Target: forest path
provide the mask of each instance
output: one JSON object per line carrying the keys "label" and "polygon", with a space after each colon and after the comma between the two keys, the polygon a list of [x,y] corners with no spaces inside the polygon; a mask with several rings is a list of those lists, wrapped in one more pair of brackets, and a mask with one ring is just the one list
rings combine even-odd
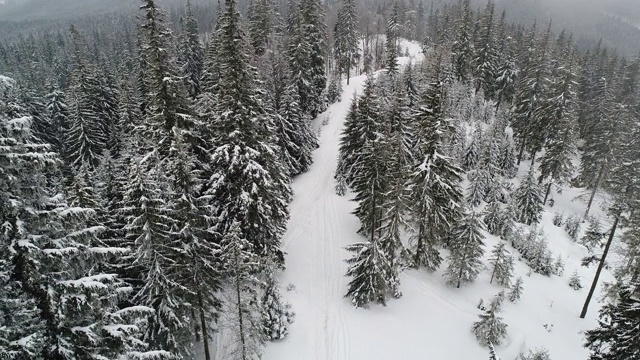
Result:
{"label": "forest path", "polygon": [[[315,126],[320,133],[319,140],[320,146],[314,153],[314,162],[308,172],[297,177],[293,182],[294,199],[290,206],[291,217],[282,244],[286,254],[286,269],[281,278],[283,288],[292,283],[296,289],[282,294],[292,303],[296,316],[287,338],[280,343],[268,346],[264,356],[264,360],[345,360],[353,358],[350,349],[350,332],[343,314],[354,311],[350,301],[344,297],[349,279],[345,277],[347,265],[344,261],[349,255],[344,248],[358,238],[356,232],[359,226],[357,218],[351,213],[355,205],[349,198],[336,195],[334,178],[339,150],[340,135],[354,94],[361,94],[367,75],[350,78],[349,86],[343,80],[343,92],[341,101],[332,105],[315,119]],[[413,43],[412,52],[415,57],[421,50]],[[400,64],[406,64],[410,58],[400,58]]]}

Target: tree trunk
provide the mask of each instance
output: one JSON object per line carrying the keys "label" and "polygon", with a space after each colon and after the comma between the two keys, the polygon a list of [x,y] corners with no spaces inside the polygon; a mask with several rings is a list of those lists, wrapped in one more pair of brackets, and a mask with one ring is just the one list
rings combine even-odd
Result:
{"label": "tree trunk", "polygon": [[349,85],[350,81],[350,71],[351,67],[349,66],[347,67],[347,71],[346,75],[347,79],[345,80],[347,80],[346,84]]}
{"label": "tree trunk", "polygon": [[203,302],[202,295],[200,291],[198,291],[198,299],[200,310],[200,320],[202,331],[203,342],[204,350],[205,360],[211,360],[210,350],[209,352],[208,334]]}
{"label": "tree trunk", "polygon": [[416,246],[416,252],[414,256],[414,265],[416,269],[420,269],[420,265],[419,262],[420,256],[423,250],[423,243],[424,227],[422,223],[419,225],[418,240]]}
{"label": "tree trunk", "polygon": [[601,167],[598,174],[595,185],[591,193],[590,198],[588,202],[584,217],[586,218],[588,215],[598,189],[604,172],[604,165],[601,165]]}
{"label": "tree trunk", "polygon": [[522,141],[517,159],[517,165],[520,165],[521,162],[523,157],[526,144],[526,138],[523,138]]}
{"label": "tree trunk", "polygon": [[580,317],[584,319],[588,310],[589,304],[593,295],[599,279],[599,277],[604,266],[607,255],[614,237],[615,232],[619,221],[620,214],[617,214],[616,216],[604,250],[592,284],[589,292],[584,304]]}
{"label": "tree trunk", "polygon": [[236,276],[235,276],[237,304],[239,327],[239,334],[241,343],[242,355],[242,360],[247,360],[246,350],[245,337],[243,323],[243,316],[241,300],[241,293],[239,273],[238,264],[238,254],[236,254],[235,264],[236,266]]}
{"label": "tree trunk", "polygon": [[[199,325],[196,321],[194,332],[195,330],[195,335],[196,341],[200,341],[200,330]],[[195,309],[193,308],[192,307],[191,312],[192,319],[196,319]]]}
{"label": "tree trunk", "polygon": [[497,267],[498,266],[494,266],[494,268],[492,272],[490,280],[490,283],[491,285],[494,278]]}
{"label": "tree trunk", "polygon": [[543,206],[546,205],[547,200],[550,194],[551,189],[552,185],[551,181],[547,186],[545,195],[543,203]]}
{"label": "tree trunk", "polygon": [[533,167],[535,164],[535,163],[537,152],[533,152],[535,153],[532,153],[531,159],[531,163],[530,167],[533,168]]}

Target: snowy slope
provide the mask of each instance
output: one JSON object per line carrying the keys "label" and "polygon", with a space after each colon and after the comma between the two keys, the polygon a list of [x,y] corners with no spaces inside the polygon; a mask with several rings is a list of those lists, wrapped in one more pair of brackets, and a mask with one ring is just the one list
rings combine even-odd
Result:
{"label": "snowy slope", "polygon": [[[425,271],[408,270],[401,275],[403,297],[397,300],[391,299],[386,307],[374,305],[368,310],[356,309],[343,296],[347,289],[345,245],[363,240],[355,233],[359,227],[358,219],[351,213],[355,206],[348,196],[340,197],[335,194],[333,175],[336,165],[340,132],[353,94],[361,92],[366,76],[351,78],[350,86],[345,84],[342,102],[333,105],[316,119],[320,132],[320,147],[314,154],[315,162],[308,172],[298,177],[293,184],[295,199],[290,206],[291,218],[283,243],[287,256],[287,269],[281,276],[282,285],[294,284],[295,289],[284,294],[296,313],[296,318],[285,341],[268,344],[263,359],[269,360],[350,360],[424,359],[463,360],[488,358],[488,350],[479,346],[469,329],[479,313],[476,306],[481,297],[488,300],[502,289],[489,283],[489,271],[483,272],[475,283],[459,289],[445,287],[442,271],[432,274]],[[516,276],[524,277],[524,294],[519,304],[505,303],[502,315],[508,325],[508,338],[497,350],[499,356],[506,360],[515,359],[519,352],[546,346],[554,360],[584,360],[588,353],[582,346],[583,338],[581,331],[595,327],[599,305],[594,300],[586,320],[577,317],[596,268],[580,268],[580,259],[588,253],[585,248],[570,241],[562,228],[553,226],[552,218],[555,211],[571,214],[581,214],[585,204],[572,201],[579,191],[571,189],[554,196],[556,205],[544,214],[542,223],[554,255],[560,254],[565,258],[566,268],[564,277],[546,277],[536,274],[528,275],[528,266],[517,261]],[[576,291],[567,286],[568,278],[576,268],[581,275],[584,289]],[[421,57],[419,45],[404,42],[414,60]],[[500,240],[488,235],[486,253]],[[528,168],[528,163],[522,163],[520,170],[523,174]],[[611,275],[605,272],[603,280],[611,280]],[[402,57],[404,64],[411,59]],[[328,124],[321,125],[328,118]]]}

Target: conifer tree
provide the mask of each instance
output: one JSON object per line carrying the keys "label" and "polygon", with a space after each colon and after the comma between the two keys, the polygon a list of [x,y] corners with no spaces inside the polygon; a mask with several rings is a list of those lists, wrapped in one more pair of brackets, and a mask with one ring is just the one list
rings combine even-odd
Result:
{"label": "conifer tree", "polygon": [[466,283],[473,282],[483,266],[481,259],[484,253],[484,237],[481,232],[484,228],[476,213],[468,211],[452,229],[450,235],[449,246],[451,253],[448,259],[448,266],[445,273],[448,285],[454,285],[459,288],[462,283]]}
{"label": "conifer tree", "polygon": [[472,40],[472,32],[471,28],[472,16],[469,0],[465,0],[461,3],[460,18],[456,20],[455,29],[456,34],[455,39],[452,45],[452,62],[454,73],[457,79],[464,82],[468,81],[470,73],[471,62],[473,54],[471,46]]}
{"label": "conifer tree", "polygon": [[52,145],[54,151],[58,153],[61,158],[65,155],[64,144],[63,140],[69,125],[69,111],[65,94],[58,86],[53,86],[45,98],[46,116],[50,119],[53,136],[49,143]]}
{"label": "conifer tree", "polygon": [[590,221],[589,226],[584,236],[580,239],[580,243],[581,243],[591,250],[592,249],[600,247],[602,245],[602,241],[606,233],[601,227],[600,221],[596,217]]}
{"label": "conifer tree", "polygon": [[569,286],[573,288],[575,290],[579,290],[583,287],[581,283],[579,274],[578,273],[576,269],[569,280]]}
{"label": "conifer tree", "polygon": [[452,124],[444,117],[443,108],[445,97],[443,85],[440,81],[432,85],[432,90],[426,95],[425,104],[417,109],[414,115],[417,139],[416,150],[416,167],[410,179],[412,186],[411,205],[412,219],[417,229],[417,233],[414,240],[414,267],[426,267],[433,272],[439,267],[441,260],[437,247],[446,240],[447,235],[460,214],[460,208],[463,196],[460,187],[462,170],[454,164],[452,159],[442,154],[441,150],[444,144],[444,137],[452,132]]}
{"label": "conifer tree", "polygon": [[185,140],[181,130],[174,128],[174,134],[170,151],[170,162],[166,165],[168,172],[171,176],[171,187],[169,205],[171,216],[174,221],[170,236],[176,240],[180,257],[174,258],[177,275],[177,283],[186,289],[184,297],[196,313],[197,318],[190,319],[195,323],[196,333],[201,332],[204,348],[205,358],[210,358],[208,346],[209,335],[217,318],[216,311],[220,310],[220,302],[217,295],[221,288],[221,275],[219,265],[220,249],[218,244],[211,241],[216,238],[208,232],[208,225],[211,221],[206,214],[205,200],[198,197],[201,185],[199,173],[196,167],[194,156]]}
{"label": "conifer tree", "polygon": [[265,342],[265,337],[261,322],[258,295],[256,289],[257,283],[254,274],[260,270],[260,260],[250,242],[242,237],[242,230],[239,222],[233,221],[222,239],[221,248],[222,257],[221,262],[229,280],[229,285],[225,295],[225,305],[220,325],[227,333],[228,342],[223,350],[226,359],[235,360],[256,360],[260,358],[263,346]]}
{"label": "conifer tree", "polygon": [[359,40],[358,17],[355,0],[342,0],[334,29],[334,35],[333,54],[339,70],[337,80],[339,84],[342,74],[346,74],[348,85],[351,77],[351,70],[357,63],[360,57],[358,46]]}
{"label": "conifer tree", "polygon": [[489,1],[486,6],[484,13],[481,18],[480,31],[480,35],[476,44],[475,49],[476,54],[473,60],[474,70],[473,72],[476,79],[476,92],[483,88],[485,96],[489,98],[493,98],[496,90],[496,77],[497,69],[495,49],[497,47],[494,40],[495,36],[494,22],[495,2]]}
{"label": "conifer tree", "polygon": [[106,141],[105,136],[96,106],[95,91],[99,86],[94,72],[87,66],[83,47],[84,41],[82,35],[71,25],[74,48],[74,66],[71,89],[69,93],[69,126],[64,138],[65,158],[69,164],[78,167],[84,164],[92,168],[98,165],[98,160]]}
{"label": "conifer tree", "polygon": [[[158,171],[155,163],[147,164],[134,157],[131,164],[130,177],[125,189],[123,208],[127,216],[127,225],[125,226],[127,245],[132,251],[129,268],[127,270],[128,280],[135,292],[132,302],[153,308],[153,314],[149,317],[144,339],[149,342],[150,350],[166,352],[167,356],[181,357],[189,355],[189,348],[186,344],[189,340],[188,324],[186,319],[187,309],[184,295],[186,290],[178,281],[176,265],[182,263],[179,240],[173,236],[172,229],[176,221],[168,215],[168,210],[157,185],[152,179],[153,171]],[[158,161],[156,157],[149,157],[146,161]]]}
{"label": "conifer tree", "polygon": [[523,281],[521,277],[518,277],[515,282],[511,288],[511,291],[510,291],[508,296],[510,301],[513,302],[517,302],[520,298],[523,290],[523,286],[522,285]]}
{"label": "conifer tree", "polygon": [[515,191],[513,195],[514,203],[517,209],[516,220],[519,222],[529,225],[539,222],[542,210],[542,195],[540,190],[534,179],[533,171],[530,171],[526,178],[524,178],[521,184]]}
{"label": "conifer tree", "polygon": [[260,300],[260,306],[262,318],[262,328],[267,339],[272,341],[284,339],[288,333],[288,327],[293,321],[295,315],[290,305],[285,303],[279,291],[279,283],[275,276],[274,266],[267,266],[266,272],[266,278],[264,282],[264,292]]}
{"label": "conifer tree", "polygon": [[199,29],[197,20],[194,15],[190,0],[186,5],[186,14],[180,20],[181,31],[179,45],[179,56],[181,71],[185,78],[187,88],[188,92],[193,100],[201,93],[201,81],[204,63],[204,50],[199,39]]}
{"label": "conifer tree", "polygon": [[394,77],[398,74],[397,45],[397,39],[400,25],[399,22],[399,8],[398,2],[395,2],[392,9],[392,12],[387,23],[385,46],[385,62],[384,67],[389,76]]}
{"label": "conifer tree", "polygon": [[353,257],[347,260],[349,267],[346,276],[351,277],[348,290],[345,297],[350,297],[352,304],[356,307],[366,307],[368,303],[375,302],[385,305],[387,294],[390,290],[388,286],[390,278],[390,265],[387,260],[387,255],[378,240],[374,239],[373,241],[358,243],[351,245],[346,248],[349,252],[355,253]]}
{"label": "conifer tree", "polygon": [[501,310],[501,304],[504,297],[504,293],[502,290],[492,301],[485,313],[480,315],[480,320],[474,323],[472,327],[472,331],[481,345],[486,346],[500,345],[502,341],[506,336],[506,332],[507,324],[504,323],[502,318],[498,314]]}
{"label": "conifer tree", "polygon": [[275,121],[279,136],[278,144],[282,152],[281,156],[290,176],[298,175],[306,171],[312,163],[312,152],[318,147],[316,134],[314,134],[308,117],[301,113],[299,108],[298,95],[293,86],[289,85],[285,88],[280,101],[280,107],[277,111]]}
{"label": "conifer tree", "polygon": [[145,137],[152,140],[153,147],[159,150],[161,156],[166,156],[171,143],[173,127],[188,129],[193,127],[192,108],[186,91],[180,78],[176,61],[167,50],[172,40],[172,34],[166,22],[166,15],[157,5],[155,0],[142,0],[141,9],[144,15],[140,30],[143,37],[140,56],[144,58],[146,66],[144,70],[145,98],[146,109],[142,132]]}
{"label": "conifer tree", "polygon": [[278,150],[273,142],[277,139],[274,127],[274,114],[268,113],[261,99],[265,96],[260,90],[255,68],[251,67],[245,43],[246,37],[240,25],[240,17],[235,0],[229,0],[221,16],[218,33],[219,45],[217,61],[220,67],[220,76],[216,91],[217,102],[209,127],[213,135],[212,142],[215,146],[210,153],[211,174],[206,184],[205,198],[213,200],[211,216],[217,221],[212,230],[222,233],[234,221],[238,221],[242,237],[252,242],[252,249],[261,256],[276,258],[281,265],[284,260],[280,245],[280,239],[288,216],[287,205],[291,195],[286,171],[278,157]]}
{"label": "conifer tree", "polygon": [[275,9],[272,8],[272,2],[268,0],[250,0],[248,8],[248,16],[247,20],[248,24],[248,32],[251,44],[256,55],[259,56],[263,55],[267,49],[268,41],[270,37],[273,25]]}
{"label": "conifer tree", "polygon": [[601,359],[611,359],[632,358],[640,354],[640,339],[637,328],[640,317],[638,300],[634,294],[637,290],[637,285],[633,284],[626,284],[621,287],[617,294],[618,300],[614,303],[610,303],[606,305],[601,309],[600,314],[599,327],[595,329],[586,332],[586,341],[585,346],[591,351],[590,360]]}
{"label": "conifer tree", "polygon": [[491,257],[489,261],[492,267],[492,273],[490,283],[495,279],[497,283],[502,286],[509,287],[511,284],[511,279],[514,267],[513,259],[508,250],[505,249],[505,243],[500,241],[494,248],[491,253]]}

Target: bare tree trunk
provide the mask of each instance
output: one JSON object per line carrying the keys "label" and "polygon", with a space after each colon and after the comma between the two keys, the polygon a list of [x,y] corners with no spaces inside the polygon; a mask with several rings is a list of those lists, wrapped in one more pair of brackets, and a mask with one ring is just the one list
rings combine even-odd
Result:
{"label": "bare tree trunk", "polygon": [[523,138],[522,141],[517,159],[517,165],[520,165],[521,162],[523,157],[526,144],[526,138]]}
{"label": "bare tree trunk", "polygon": [[242,353],[242,359],[247,360],[247,355],[245,338],[243,322],[243,315],[241,301],[241,295],[240,280],[238,272],[238,254],[235,255],[236,274],[235,278],[237,307],[238,313],[239,319],[238,317],[239,325],[239,334],[241,343]]}
{"label": "bare tree trunk", "polygon": [[607,255],[614,237],[615,232],[619,221],[620,214],[616,214],[614,222],[605,247],[602,256],[589,292],[584,304],[582,311],[579,318],[585,318],[591,300],[598,282],[602,269],[604,266]]}
{"label": "bare tree trunk", "polygon": [[349,65],[347,68],[347,74],[346,72],[347,80],[347,85],[349,85],[350,81],[350,69],[351,69]]}
{"label": "bare tree trunk", "polygon": [[598,174],[595,185],[591,193],[587,206],[584,216],[585,218],[587,217],[589,213],[595,197],[597,191],[600,185],[601,179],[603,175],[604,171],[604,165],[601,165],[601,167]]}
{"label": "bare tree trunk", "polygon": [[547,186],[545,195],[543,203],[543,206],[546,205],[547,200],[550,194],[551,189],[552,185],[551,181]]}
{"label": "bare tree trunk", "polygon": [[206,320],[203,303],[201,291],[198,291],[198,299],[200,310],[200,320],[202,331],[203,342],[204,350],[205,360],[211,360],[211,357],[209,347],[209,341]]}

